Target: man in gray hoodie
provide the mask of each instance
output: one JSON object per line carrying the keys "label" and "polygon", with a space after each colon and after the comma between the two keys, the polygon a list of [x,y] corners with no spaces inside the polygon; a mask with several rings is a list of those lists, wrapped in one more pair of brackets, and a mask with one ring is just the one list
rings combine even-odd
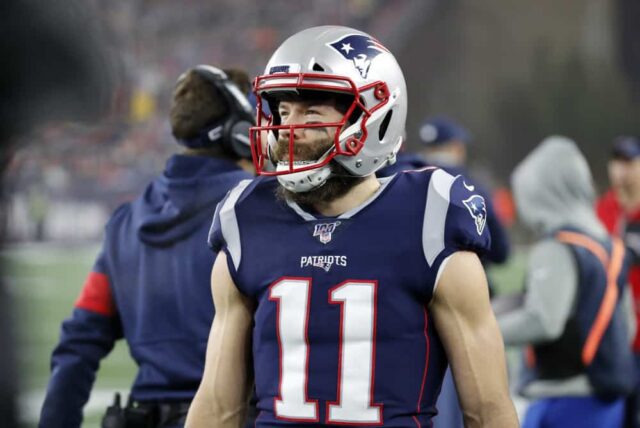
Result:
{"label": "man in gray hoodie", "polygon": [[629,344],[630,336],[628,315],[623,308],[629,299],[626,284],[627,265],[623,246],[619,240],[611,240],[593,210],[594,190],[588,164],[574,142],[562,137],[548,137],[516,167],[512,177],[512,185],[519,216],[539,237],[530,254],[527,270],[524,299],[520,306],[497,317],[506,345],[527,345],[525,353],[527,357],[520,390],[523,395],[534,400],[525,417],[523,428],[552,427],[621,427],[624,411],[624,398],[633,385],[633,366]]}

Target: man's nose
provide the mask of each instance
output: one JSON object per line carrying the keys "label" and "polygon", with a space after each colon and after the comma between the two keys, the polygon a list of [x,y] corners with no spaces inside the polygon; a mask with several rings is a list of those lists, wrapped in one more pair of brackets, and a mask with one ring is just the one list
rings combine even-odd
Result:
{"label": "man's nose", "polygon": [[[282,125],[298,125],[303,123],[300,118],[290,114],[287,118],[282,121]],[[289,138],[291,130],[292,129],[288,127],[280,130],[280,132],[285,138]],[[297,128],[293,128],[294,138],[298,138],[302,135],[303,129]]]}
{"label": "man's nose", "polygon": [[[300,139],[302,137],[304,130],[299,128],[294,128],[294,132],[293,136],[294,140]],[[279,131],[280,135],[284,138],[286,139],[290,139],[290,128],[284,128]]]}

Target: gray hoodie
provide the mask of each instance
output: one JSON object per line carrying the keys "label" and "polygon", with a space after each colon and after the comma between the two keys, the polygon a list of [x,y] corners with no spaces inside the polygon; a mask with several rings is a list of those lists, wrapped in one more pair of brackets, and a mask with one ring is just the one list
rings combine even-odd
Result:
{"label": "gray hoodie", "polygon": [[[516,168],[512,176],[512,187],[519,216],[525,224],[540,235],[541,239],[532,248],[528,262],[526,280],[526,292],[522,306],[498,316],[498,321],[506,345],[523,345],[550,341],[560,337],[570,316],[578,287],[578,268],[569,247],[556,241],[549,235],[558,228],[570,226],[581,230],[597,239],[606,238],[607,232],[597,218],[593,208],[595,194],[591,174],[586,160],[573,141],[563,137],[553,136],[542,141]],[[591,389],[585,375],[562,381],[538,381],[529,385],[524,394],[534,397],[569,395],[590,395]],[[628,292],[624,297],[628,300]]]}

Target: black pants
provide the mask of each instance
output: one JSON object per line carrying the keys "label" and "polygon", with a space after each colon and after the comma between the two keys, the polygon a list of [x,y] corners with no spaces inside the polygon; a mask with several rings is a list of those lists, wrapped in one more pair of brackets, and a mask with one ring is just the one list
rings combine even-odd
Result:
{"label": "black pants", "polygon": [[178,401],[180,402],[157,402],[129,402],[125,408],[116,407],[108,409],[102,423],[102,428],[182,428],[186,420],[190,402]]}

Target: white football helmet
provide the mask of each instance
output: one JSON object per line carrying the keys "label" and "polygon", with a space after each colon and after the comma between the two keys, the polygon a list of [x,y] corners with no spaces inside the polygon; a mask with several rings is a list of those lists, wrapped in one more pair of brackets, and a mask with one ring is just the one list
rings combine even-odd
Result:
{"label": "white football helmet", "polygon": [[[334,160],[355,176],[366,176],[393,162],[402,143],[407,111],[407,96],[404,76],[394,56],[374,38],[362,31],[340,26],[321,26],[304,30],[288,38],[276,51],[268,62],[264,75],[258,76],[254,82],[254,89],[257,99],[257,126],[251,128],[252,153],[257,173],[263,175],[276,175],[284,187],[295,192],[305,192],[321,186],[331,176],[330,161]],[[281,125],[277,110],[272,103],[271,116],[263,113],[263,103],[276,99],[279,92],[298,94],[302,91],[326,91],[353,96],[353,101],[340,122],[317,124]],[[294,128],[331,127],[337,128],[334,145],[316,161],[274,161],[272,157],[273,147],[277,142],[277,132],[282,129],[289,129],[289,145],[291,153],[294,143]]]}

